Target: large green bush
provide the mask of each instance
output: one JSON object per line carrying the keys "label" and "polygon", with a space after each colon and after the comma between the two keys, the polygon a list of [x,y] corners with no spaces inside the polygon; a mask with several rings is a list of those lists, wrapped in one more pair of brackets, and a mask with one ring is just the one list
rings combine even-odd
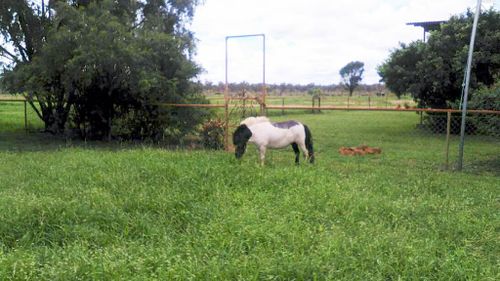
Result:
{"label": "large green bush", "polygon": [[[489,87],[483,87],[478,90],[474,92],[469,102],[468,109],[476,109],[489,110],[500,111],[500,80],[498,80],[493,86]],[[479,134],[483,134],[495,136],[500,136],[500,115],[496,114],[471,114],[469,118]]]}
{"label": "large green bush", "polygon": [[194,49],[193,35],[185,28],[185,24],[191,19],[197,0],[183,1],[168,0],[139,2],[135,1],[65,1],[51,2],[49,9],[55,12],[47,16],[43,6],[29,5],[27,1],[10,1],[2,2],[2,13],[0,19],[0,31],[4,31],[8,39],[22,38],[31,39],[31,34],[26,31],[14,35],[12,21],[20,20],[15,16],[20,14],[31,19],[33,26],[40,27],[43,32],[41,38],[35,37],[38,43],[23,60],[16,60],[5,69],[3,81],[11,93],[24,93],[30,103],[44,122],[46,130],[55,133],[63,133],[69,129],[86,138],[97,139],[109,139],[116,137],[131,139],[177,139],[202,123],[203,111],[196,109],[177,110],[163,104],[168,103],[195,103],[205,102],[201,96],[199,88],[193,81],[200,69],[191,59]]}

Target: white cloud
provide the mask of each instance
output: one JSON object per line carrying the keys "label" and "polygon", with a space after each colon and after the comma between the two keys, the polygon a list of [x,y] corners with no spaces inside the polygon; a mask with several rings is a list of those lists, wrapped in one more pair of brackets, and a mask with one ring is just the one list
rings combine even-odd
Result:
{"label": "white cloud", "polygon": [[[270,83],[302,83],[330,84],[339,82],[339,69],[350,61],[359,60],[365,63],[365,83],[376,83],[379,79],[375,68],[388,57],[391,49],[398,47],[398,42],[408,42],[421,39],[423,32],[421,28],[405,25],[408,21],[447,20],[451,15],[465,12],[467,8],[473,8],[477,2],[473,0],[410,0],[406,1],[388,0],[384,1],[368,0],[314,0],[308,1],[294,0],[206,0],[205,4],[198,7],[191,27],[199,41],[196,59],[207,71],[200,76],[201,81],[224,81],[225,45],[225,36],[232,35],[266,33],[266,80]],[[261,38],[229,40],[229,82],[245,81],[254,82],[262,82],[262,69]],[[493,1],[484,1],[483,5],[491,6]]]}

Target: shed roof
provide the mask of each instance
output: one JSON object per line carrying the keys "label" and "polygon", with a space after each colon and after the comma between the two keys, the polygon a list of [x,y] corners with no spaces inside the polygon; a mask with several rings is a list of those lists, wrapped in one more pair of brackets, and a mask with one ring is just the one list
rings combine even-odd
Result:
{"label": "shed roof", "polygon": [[446,22],[448,22],[444,20],[441,20],[437,21],[433,21],[415,22],[410,22],[405,24],[410,25],[421,27],[423,27],[425,32],[436,30],[438,30],[439,29],[441,24]]}

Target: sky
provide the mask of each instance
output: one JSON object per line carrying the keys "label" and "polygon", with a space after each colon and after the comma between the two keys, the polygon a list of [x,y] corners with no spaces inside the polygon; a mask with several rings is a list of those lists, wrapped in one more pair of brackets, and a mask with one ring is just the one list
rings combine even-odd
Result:
{"label": "sky", "polygon": [[[408,43],[423,38],[423,28],[406,25],[407,22],[447,20],[450,16],[466,12],[467,8],[475,9],[478,0],[289,0],[206,0],[197,8],[190,27],[198,41],[195,61],[205,69],[199,77],[201,82],[209,81],[214,83],[225,82],[225,36],[252,34],[265,34],[265,75],[266,83],[282,83],[327,85],[340,83],[339,70],[351,61],[360,61],[365,63],[362,83],[369,84],[378,83],[380,79],[375,68],[387,59],[391,51],[399,47],[399,42]],[[238,82],[261,83],[263,79],[263,37],[228,39],[228,82]],[[499,11],[500,0],[483,0],[482,7],[487,8],[493,6]]]}

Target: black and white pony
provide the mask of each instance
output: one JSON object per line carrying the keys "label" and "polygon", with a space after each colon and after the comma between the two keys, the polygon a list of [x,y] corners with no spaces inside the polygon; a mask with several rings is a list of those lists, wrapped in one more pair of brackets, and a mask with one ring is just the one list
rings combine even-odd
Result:
{"label": "black and white pony", "polygon": [[236,158],[240,159],[245,152],[248,142],[255,144],[259,150],[261,165],[264,164],[266,148],[282,148],[291,144],[295,154],[295,164],[299,163],[300,154],[299,147],[305,157],[310,163],[314,163],[314,157],[312,137],[310,130],[306,125],[296,121],[288,121],[276,123],[271,123],[267,117],[249,117],[242,121],[236,130],[233,135],[233,144],[236,146],[235,153]]}

